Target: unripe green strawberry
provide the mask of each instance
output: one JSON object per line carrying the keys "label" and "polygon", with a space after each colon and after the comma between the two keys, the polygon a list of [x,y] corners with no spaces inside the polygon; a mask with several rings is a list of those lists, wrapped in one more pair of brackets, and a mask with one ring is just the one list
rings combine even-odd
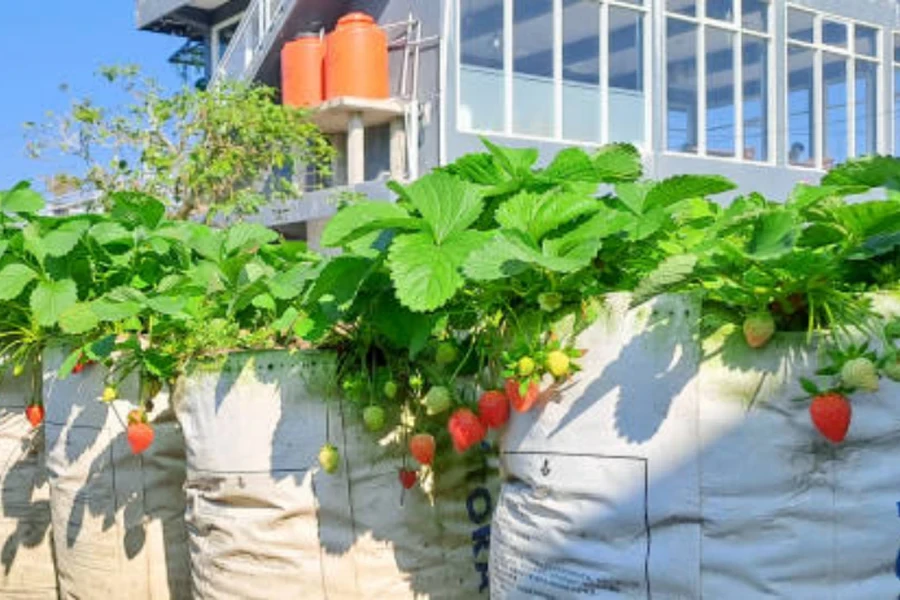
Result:
{"label": "unripe green strawberry", "polygon": [[420,390],[424,384],[423,377],[422,379],[421,375],[415,374],[410,377],[409,382],[411,388],[416,391]]}
{"label": "unripe green strawberry", "polygon": [[398,385],[392,380],[390,380],[385,383],[383,388],[383,392],[386,398],[391,399],[395,399],[397,395],[398,389]]}
{"label": "unripe green strawberry", "polygon": [[331,474],[335,473],[339,467],[340,456],[338,450],[334,445],[327,443],[320,450],[318,458],[320,464],[322,468],[326,473]]}
{"label": "unripe green strawberry", "polygon": [[450,342],[442,342],[437,349],[435,359],[438,365],[445,366],[454,363],[458,357],[458,352],[456,347]]}
{"label": "unripe green strawberry", "polygon": [[747,317],[743,325],[743,331],[747,344],[752,348],[761,348],[767,344],[774,334],[776,329],[775,321],[770,313],[763,311]]}
{"label": "unripe green strawberry", "polygon": [[549,353],[546,360],[546,364],[547,368],[554,377],[561,378],[569,374],[570,362],[569,356],[561,351],[557,350]]}
{"label": "unripe green strawberry", "polygon": [[432,416],[440,414],[448,410],[451,405],[451,398],[449,390],[445,387],[441,386],[433,386],[428,392],[423,400],[428,415]]}
{"label": "unripe green strawberry", "polygon": [[111,385],[107,385],[104,389],[102,393],[102,401],[108,403],[114,401],[118,397],[118,393],[116,387]]}
{"label": "unripe green strawberry", "polygon": [[17,377],[21,376],[24,372],[24,365],[20,364],[15,364],[13,370],[13,377]]}
{"label": "unripe green strawberry", "polygon": [[884,366],[883,371],[885,375],[894,381],[900,382],[900,359],[889,362]]}
{"label": "unripe green strawberry", "polygon": [[561,294],[554,292],[547,292],[539,295],[538,298],[538,302],[541,309],[546,312],[552,312],[558,310],[562,303],[562,298]]}
{"label": "unripe green strawberry", "polygon": [[872,361],[863,357],[846,361],[841,371],[841,379],[843,383],[849,387],[863,390],[869,392],[876,392],[879,388],[879,377],[875,366]]}
{"label": "unripe green strawberry", "polygon": [[363,419],[366,427],[369,431],[374,432],[380,431],[385,425],[385,410],[379,406],[368,406],[363,412]]}
{"label": "unripe green strawberry", "polygon": [[517,367],[518,373],[520,377],[528,377],[533,374],[536,367],[535,361],[530,357],[527,356],[522,358],[518,362]]}

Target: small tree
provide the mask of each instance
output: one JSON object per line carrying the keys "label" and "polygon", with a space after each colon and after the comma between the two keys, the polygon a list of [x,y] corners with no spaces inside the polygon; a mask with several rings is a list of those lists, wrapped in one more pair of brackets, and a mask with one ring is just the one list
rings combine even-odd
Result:
{"label": "small tree", "polygon": [[328,175],[334,150],[305,111],[277,104],[273,88],[228,81],[207,90],[185,88],[173,94],[166,94],[154,79],[141,76],[138,67],[104,67],[99,73],[109,84],[118,86],[130,99],[122,106],[104,109],[89,99],[74,99],[68,113],[49,113],[45,124],[26,123],[30,133],[28,153],[35,158],[54,152],[76,157],[84,164],[83,172],[56,174],[56,180],[72,182],[83,191],[100,191],[103,203],[115,191],[127,190],[140,191],[171,201],[173,214],[182,219],[205,213],[208,219],[217,213],[251,213],[267,200],[297,197],[301,191],[288,173],[310,168]]}

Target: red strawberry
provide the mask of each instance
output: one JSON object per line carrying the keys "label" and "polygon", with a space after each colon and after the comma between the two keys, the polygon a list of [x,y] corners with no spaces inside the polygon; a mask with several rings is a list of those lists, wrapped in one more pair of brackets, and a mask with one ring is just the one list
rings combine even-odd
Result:
{"label": "red strawberry", "polygon": [[44,407],[39,404],[33,404],[25,408],[26,416],[32,427],[36,428],[43,422],[45,413]]}
{"label": "red strawberry", "polygon": [[416,484],[417,480],[417,472],[412,470],[402,469],[399,472],[399,479],[402,486],[406,489],[410,489]]}
{"label": "red strawberry", "polygon": [[814,397],[809,409],[812,422],[823,436],[834,443],[839,443],[843,441],[849,428],[852,411],[850,403],[844,395],[834,392],[828,392]]}
{"label": "red strawberry", "polygon": [[429,465],[433,462],[436,444],[433,436],[426,433],[415,434],[410,440],[409,448],[412,455],[420,464]]}
{"label": "red strawberry", "polygon": [[501,391],[493,390],[495,391],[488,391],[481,395],[478,404],[480,418],[485,427],[497,429],[503,427],[509,419],[510,412],[509,401],[505,393]]}
{"label": "red strawberry", "polygon": [[152,444],[154,437],[154,430],[147,422],[146,412],[140,409],[136,409],[129,412],[128,416],[127,439],[133,453],[140,454],[149,448]]}
{"label": "red strawberry", "polygon": [[529,411],[534,406],[537,401],[540,391],[538,384],[533,381],[529,382],[526,393],[523,398],[520,392],[520,381],[511,378],[506,380],[505,388],[507,397],[515,410],[522,413]]}
{"label": "red strawberry", "polygon": [[487,431],[485,427],[473,411],[466,408],[459,408],[451,416],[448,423],[448,427],[453,443],[454,447],[458,453],[463,453],[472,446],[482,441],[486,435]]}
{"label": "red strawberry", "polygon": [[74,374],[80,374],[84,369],[85,368],[85,364],[81,362],[79,362],[73,367],[72,372]]}

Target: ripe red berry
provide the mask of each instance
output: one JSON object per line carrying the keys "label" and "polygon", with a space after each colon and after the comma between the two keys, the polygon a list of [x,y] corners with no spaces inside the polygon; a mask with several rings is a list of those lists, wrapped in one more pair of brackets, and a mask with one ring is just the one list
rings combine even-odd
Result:
{"label": "ripe red berry", "polygon": [[410,489],[416,484],[417,480],[417,472],[412,470],[402,469],[399,472],[399,479],[402,486],[406,489]]}
{"label": "ripe red berry", "polygon": [[483,424],[489,428],[500,428],[504,426],[509,419],[510,414],[509,401],[505,393],[497,390],[484,392],[479,399],[478,405],[480,418]]}
{"label": "ripe red berry", "polygon": [[412,456],[421,464],[426,465],[430,465],[433,461],[435,453],[436,444],[433,436],[426,433],[415,434],[410,440],[409,447]]}
{"label": "ripe red berry", "polygon": [[850,425],[852,411],[851,406],[846,397],[841,394],[830,392],[814,397],[809,409],[811,418],[814,425],[823,436],[834,443],[841,443],[845,438]]}
{"label": "ripe red berry", "polygon": [[152,444],[154,437],[154,430],[148,423],[135,423],[129,425],[127,431],[127,439],[133,453],[140,454],[149,448]]}
{"label": "ripe red berry", "polygon": [[520,393],[520,382],[515,379],[511,378],[506,380],[505,388],[507,397],[515,410],[522,413],[529,411],[536,403],[540,393],[540,389],[537,383],[533,381],[529,382],[526,392],[524,396]]}
{"label": "ripe red berry", "polygon": [[43,406],[39,404],[33,404],[25,408],[26,417],[30,423],[34,428],[38,427],[44,420],[45,411]]}
{"label": "ripe red berry", "polygon": [[482,441],[488,431],[473,411],[466,408],[460,408],[453,413],[448,423],[448,428],[455,450],[459,453],[463,453],[472,446]]}
{"label": "ripe red berry", "polygon": [[154,437],[154,431],[151,425],[147,421],[146,412],[142,409],[134,409],[129,412],[128,417],[127,440],[134,454],[140,454],[149,448],[152,444]]}

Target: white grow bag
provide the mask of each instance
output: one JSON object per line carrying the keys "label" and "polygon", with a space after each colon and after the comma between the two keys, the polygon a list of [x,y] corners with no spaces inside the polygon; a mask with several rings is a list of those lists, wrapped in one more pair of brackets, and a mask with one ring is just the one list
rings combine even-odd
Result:
{"label": "white grow bag", "polygon": [[[497,482],[478,467],[461,462],[441,478],[434,508],[418,488],[404,493],[396,477],[400,463],[385,452],[335,398],[328,399],[327,387],[334,384],[334,358],[328,354],[276,352],[232,354],[222,369],[194,371],[179,384],[173,401],[187,441],[187,513],[194,597],[200,600],[340,599],[471,598],[487,593],[487,563],[490,513],[494,495],[490,485]],[[342,459],[339,471],[331,476],[318,469],[318,451],[327,440],[339,447]]]}
{"label": "white grow bag", "polygon": [[[108,404],[100,401],[104,384],[105,369],[95,365],[62,381],[55,375],[66,354],[51,348],[44,356],[44,401],[46,409],[47,466],[50,489],[53,536],[62,599],[168,600],[190,598],[189,568],[184,517],[183,481],[185,476],[184,441],[165,394],[157,396],[150,418],[155,434],[152,446],[139,456],[132,453],[126,439],[127,413],[136,406],[128,400],[117,400]],[[128,378],[119,389],[120,398],[137,398],[137,378]]]}
{"label": "white grow bag", "polygon": [[0,364],[2,371],[0,382],[0,598],[31,600],[48,600],[57,598],[57,583],[52,552],[50,525],[49,493],[44,465],[44,437],[42,428],[34,429],[25,416],[25,408],[30,402],[33,383],[32,373],[29,369],[19,377],[13,377],[10,369]]}
{"label": "white grow bag", "polygon": [[900,588],[894,564],[900,547],[900,460],[900,385],[884,378],[878,394],[856,394],[852,400],[853,418],[846,443],[833,447],[820,437],[809,420],[807,403],[790,402],[801,395],[798,378],[811,375],[818,364],[803,335],[780,334],[763,351],[750,350],[739,335],[709,341],[701,352],[696,329],[699,307],[681,297],[664,297],[636,310],[627,310],[628,297],[610,296],[608,316],[582,335],[578,346],[589,350],[575,383],[558,402],[514,418],[506,435],[502,462],[506,474],[494,523],[491,560],[491,597],[722,599],[784,598],[795,600],[896,598]]}

